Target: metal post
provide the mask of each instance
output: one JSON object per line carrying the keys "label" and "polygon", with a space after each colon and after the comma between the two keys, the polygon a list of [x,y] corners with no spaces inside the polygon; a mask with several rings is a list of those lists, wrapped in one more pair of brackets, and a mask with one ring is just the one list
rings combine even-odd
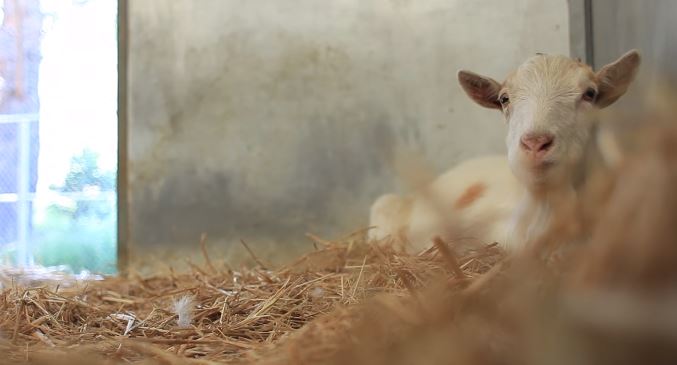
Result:
{"label": "metal post", "polygon": [[578,58],[590,65],[593,65],[593,60],[592,13],[592,4],[591,0],[568,0],[569,10],[570,53],[570,57]]}
{"label": "metal post", "polygon": [[129,266],[130,236],[128,197],[129,190],[128,183],[128,173],[127,169],[128,159],[128,83],[129,13],[129,4],[132,0],[118,0],[118,106],[117,110],[118,118],[118,155],[116,188],[117,194],[117,266],[120,274],[125,275]]}
{"label": "metal post", "polygon": [[596,68],[594,53],[594,46],[593,9],[592,0],[585,0],[585,40],[586,60],[588,64]]}

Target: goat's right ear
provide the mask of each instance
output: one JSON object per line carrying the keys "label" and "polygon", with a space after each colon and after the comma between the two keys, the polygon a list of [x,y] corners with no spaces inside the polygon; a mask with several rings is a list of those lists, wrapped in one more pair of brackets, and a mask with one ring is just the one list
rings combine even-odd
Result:
{"label": "goat's right ear", "polygon": [[499,93],[501,89],[501,84],[490,78],[479,75],[469,71],[462,70],[458,72],[458,79],[461,86],[467,95],[474,101],[480,105],[488,108],[501,109],[501,105],[499,101]]}
{"label": "goat's right ear", "polygon": [[631,50],[614,62],[603,67],[596,73],[599,80],[599,91],[596,103],[601,108],[611,105],[625,93],[637,74],[641,60],[640,53],[636,50]]}

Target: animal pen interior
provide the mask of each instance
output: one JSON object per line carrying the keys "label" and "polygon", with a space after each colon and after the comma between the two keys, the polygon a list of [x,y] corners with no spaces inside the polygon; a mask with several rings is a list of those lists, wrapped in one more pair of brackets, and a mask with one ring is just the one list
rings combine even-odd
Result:
{"label": "animal pen interior", "polygon": [[[18,245],[18,259],[0,265],[0,363],[63,364],[84,363],[217,364],[677,364],[677,296],[677,129],[676,2],[664,0],[385,1],[345,0],[335,1],[117,0],[117,138],[101,127],[102,143],[117,141],[117,274],[88,275],[31,264],[29,247]],[[17,48],[3,44],[18,34],[29,40],[27,9],[46,12],[48,0],[5,0],[0,42],[8,54]],[[28,91],[20,88],[23,70],[37,65],[0,54],[1,110],[6,114]],[[42,92],[32,105],[65,102],[67,96]],[[17,143],[0,146],[7,156],[27,155]],[[20,209],[24,227],[35,204]],[[101,52],[81,52],[84,66]],[[78,6],[101,4],[103,0],[73,1]],[[24,129],[23,136],[44,136],[35,129]],[[95,71],[86,78],[105,84]],[[41,176],[16,178],[27,184]]]}

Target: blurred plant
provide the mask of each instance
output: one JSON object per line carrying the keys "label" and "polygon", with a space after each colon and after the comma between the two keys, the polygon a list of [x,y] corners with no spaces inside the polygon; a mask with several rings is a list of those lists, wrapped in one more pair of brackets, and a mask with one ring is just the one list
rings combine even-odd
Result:
{"label": "blurred plant", "polygon": [[[52,186],[51,189],[58,192],[67,193],[80,193],[94,197],[100,192],[110,192],[115,191],[115,173],[110,171],[102,171],[98,164],[99,158],[99,154],[89,149],[84,149],[82,153],[72,158],[69,171],[62,186]],[[95,215],[101,219],[111,214],[109,204],[98,199],[76,199],[74,210],[64,207],[66,211],[76,219]]]}
{"label": "blurred plant", "polygon": [[58,210],[49,209],[44,223],[34,229],[33,241],[38,243],[34,248],[33,253],[36,263],[45,266],[67,265],[74,273],[79,273],[85,270],[96,273],[105,274],[114,274],[116,269],[116,218],[114,214],[110,214],[106,219],[90,218],[71,219]]}
{"label": "blurred plant", "polygon": [[51,186],[50,189],[64,195],[47,208],[45,221],[35,226],[32,241],[37,243],[32,251],[37,263],[46,266],[67,265],[76,273],[86,270],[103,274],[115,273],[116,266],[116,201],[107,194],[116,190],[115,172],[102,170],[99,165],[99,154],[89,149],[85,149],[79,154],[72,157],[69,170],[61,186]]}

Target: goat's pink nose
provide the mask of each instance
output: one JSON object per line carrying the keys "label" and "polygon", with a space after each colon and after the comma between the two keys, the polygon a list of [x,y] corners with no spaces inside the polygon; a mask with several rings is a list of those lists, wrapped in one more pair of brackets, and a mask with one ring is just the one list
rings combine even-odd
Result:
{"label": "goat's pink nose", "polygon": [[534,157],[541,157],[547,153],[552,147],[555,139],[554,135],[548,133],[542,134],[529,133],[522,136],[520,140],[521,144],[521,148],[528,154]]}

